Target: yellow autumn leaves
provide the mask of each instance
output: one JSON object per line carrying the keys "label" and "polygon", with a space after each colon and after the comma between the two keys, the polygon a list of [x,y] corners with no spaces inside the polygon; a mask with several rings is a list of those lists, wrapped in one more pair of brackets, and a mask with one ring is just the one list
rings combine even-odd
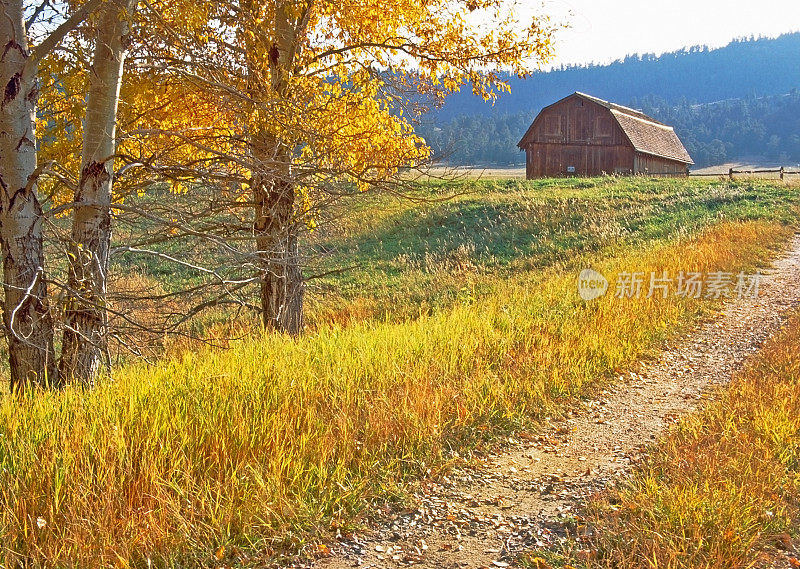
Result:
{"label": "yellow autumn leaves", "polygon": [[[298,172],[308,174],[300,184],[312,184],[322,171],[325,179],[337,178],[357,183],[362,189],[430,157],[424,141],[413,134],[414,106],[431,102],[414,92],[437,98],[470,84],[474,92],[489,100],[505,88],[494,68],[522,74],[551,55],[551,29],[544,18],[520,27],[503,0],[391,0],[251,0],[236,2],[160,1],[141,4],[130,42],[130,55],[120,99],[118,153],[126,163],[144,163],[149,169],[130,168],[114,189],[119,199],[132,189],[146,187],[153,170],[165,175],[176,190],[185,189],[194,171],[223,170],[225,175],[246,180],[250,174],[245,140],[249,133],[266,132],[290,149]],[[63,173],[42,187],[57,202],[66,202],[72,193],[64,183],[78,178],[81,118],[90,68],[82,61],[85,41],[78,38],[64,51],[42,64],[42,76],[55,87],[43,91],[40,123],[43,157],[60,165]],[[482,25],[476,25],[475,13],[482,13]]]}

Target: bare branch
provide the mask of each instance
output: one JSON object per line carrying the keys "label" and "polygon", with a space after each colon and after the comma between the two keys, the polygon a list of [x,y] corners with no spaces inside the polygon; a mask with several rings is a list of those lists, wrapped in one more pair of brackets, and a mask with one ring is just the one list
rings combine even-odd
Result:
{"label": "bare branch", "polygon": [[38,62],[55,49],[66,36],[80,25],[90,15],[101,6],[103,2],[108,0],[87,0],[81,7],[76,10],[60,25],[41,42],[33,48],[31,55],[26,63],[26,70],[28,72],[36,66]]}

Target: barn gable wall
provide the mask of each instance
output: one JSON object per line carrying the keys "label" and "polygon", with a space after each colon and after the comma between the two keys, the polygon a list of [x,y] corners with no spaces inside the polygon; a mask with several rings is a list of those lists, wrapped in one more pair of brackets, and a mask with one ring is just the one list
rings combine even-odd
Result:
{"label": "barn gable wall", "polygon": [[602,106],[573,95],[543,110],[534,122],[532,136],[527,139],[534,143],[595,145],[610,146],[629,145],[627,138],[610,111]]}
{"label": "barn gable wall", "polygon": [[[599,176],[604,173],[611,174],[633,174],[634,160],[634,152],[632,148],[623,145],[611,146],[593,146],[582,144],[563,144],[535,143],[527,148],[526,170],[529,178],[544,177],[557,177],[567,175]],[[574,171],[569,170],[574,167]]]}

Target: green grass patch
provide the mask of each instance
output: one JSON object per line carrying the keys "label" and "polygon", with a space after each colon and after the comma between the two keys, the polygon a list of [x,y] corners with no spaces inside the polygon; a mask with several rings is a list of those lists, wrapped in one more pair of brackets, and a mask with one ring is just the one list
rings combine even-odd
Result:
{"label": "green grass patch", "polygon": [[312,282],[308,319],[313,327],[333,322],[410,318],[450,307],[468,297],[492,293],[497,284],[520,273],[553,267],[574,268],[590,257],[613,253],[659,239],[689,237],[720,221],[767,220],[793,224],[800,206],[800,190],[795,186],[766,181],[730,182],[690,179],[607,178],[523,181],[505,180],[418,183],[413,193],[421,201],[413,202],[383,195],[361,196],[331,214],[338,221],[324,224],[308,245],[322,254],[308,273],[325,273],[350,266],[358,267]]}

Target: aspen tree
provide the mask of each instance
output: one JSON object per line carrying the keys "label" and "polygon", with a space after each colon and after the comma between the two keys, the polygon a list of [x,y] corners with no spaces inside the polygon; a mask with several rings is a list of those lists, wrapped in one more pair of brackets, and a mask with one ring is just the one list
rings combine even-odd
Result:
{"label": "aspen tree", "polygon": [[93,381],[100,369],[108,348],[107,279],[109,268],[109,252],[111,241],[111,211],[116,145],[116,129],[118,106],[131,21],[138,0],[108,0],[99,12],[83,129],[81,166],[78,187],[74,197],[73,219],[69,249],[69,266],[62,352],[59,371],[65,380],[75,380],[87,383]]}
{"label": "aspen tree", "polygon": [[89,0],[77,8],[37,45],[30,46],[26,17],[26,6],[23,0],[0,0],[0,86],[2,93],[0,104],[0,246],[3,263],[3,327],[8,343],[12,391],[30,384],[53,384],[57,382],[54,349],[54,327],[47,294],[43,240],[43,212],[37,189],[41,169],[37,164],[36,109],[39,95],[38,66],[41,59],[53,50],[59,42],[101,4],[103,0]]}

